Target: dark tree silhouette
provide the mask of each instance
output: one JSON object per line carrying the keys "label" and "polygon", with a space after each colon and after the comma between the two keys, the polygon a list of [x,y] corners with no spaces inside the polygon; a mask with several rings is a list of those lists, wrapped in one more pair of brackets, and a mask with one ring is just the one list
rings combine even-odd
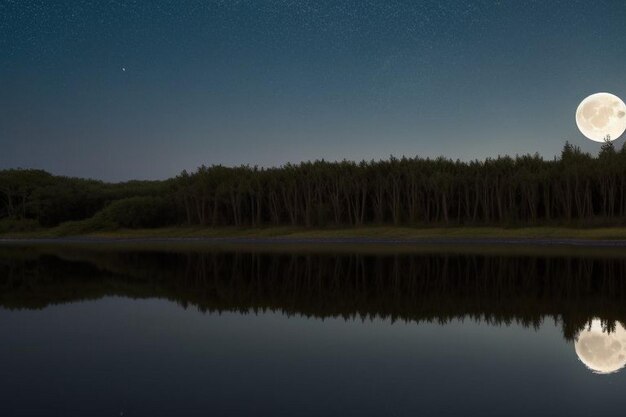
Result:
{"label": "dark tree silhouette", "polygon": [[[626,148],[616,151],[611,141],[605,141],[597,158],[583,152],[577,147],[566,142],[560,158],[545,160],[536,154],[465,162],[439,158],[397,158],[359,163],[347,161],[335,162],[319,161],[288,164],[278,168],[203,166],[191,173],[184,171],[177,177],[166,181],[132,182],[112,184],[97,181],[53,176],[38,170],[0,170],[0,232],[2,221],[31,219],[43,226],[53,226],[66,221],[92,218],[96,227],[156,227],[166,225],[186,225],[251,227],[284,225],[314,227],[378,224],[427,226],[436,225],[527,225],[550,224],[587,225],[599,224],[614,225],[624,224],[626,219]],[[135,198],[122,204],[119,200]]]}

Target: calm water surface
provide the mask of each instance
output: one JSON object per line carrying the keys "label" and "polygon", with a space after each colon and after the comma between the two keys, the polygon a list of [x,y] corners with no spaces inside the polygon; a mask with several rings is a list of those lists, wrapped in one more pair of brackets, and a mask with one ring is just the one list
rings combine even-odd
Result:
{"label": "calm water surface", "polygon": [[626,405],[626,371],[620,371],[626,360],[626,284],[626,259],[616,255],[504,254],[430,251],[411,253],[332,253],[262,252],[246,250],[150,250],[0,246],[0,416],[59,415],[85,416],[288,415],[397,415],[402,416],[525,415],[575,416],[622,415]]}

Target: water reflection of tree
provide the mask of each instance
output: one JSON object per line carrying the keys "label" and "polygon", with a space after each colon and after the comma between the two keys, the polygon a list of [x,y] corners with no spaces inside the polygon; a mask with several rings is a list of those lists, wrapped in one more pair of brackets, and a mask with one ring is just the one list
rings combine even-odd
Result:
{"label": "water reflection of tree", "polygon": [[317,317],[371,318],[380,317],[396,320],[446,322],[454,318],[467,317],[498,324],[517,322],[527,326],[538,326],[546,317],[561,321],[565,338],[571,338],[594,317],[604,317],[610,330],[615,320],[626,321],[626,259],[458,254],[353,254],[218,252],[170,252],[56,251],[41,252],[6,250],[0,253],[0,305],[7,308],[41,308],[53,304],[113,295],[136,297],[161,297],[173,300],[186,307],[192,305],[203,311],[230,311],[249,312],[272,310]]}

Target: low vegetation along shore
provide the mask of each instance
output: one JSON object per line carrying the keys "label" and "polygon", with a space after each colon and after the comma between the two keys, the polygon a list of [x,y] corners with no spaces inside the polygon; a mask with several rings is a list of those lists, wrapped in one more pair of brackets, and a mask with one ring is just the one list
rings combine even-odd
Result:
{"label": "low vegetation along shore", "polygon": [[373,239],[379,240],[460,239],[565,239],[612,240],[626,240],[626,227],[578,228],[556,227],[525,227],[519,228],[473,227],[420,228],[402,227],[369,226],[365,227],[322,229],[313,229],[293,227],[243,228],[225,227],[221,228],[179,227],[144,229],[122,229],[106,231],[97,231],[86,233],[69,233],[65,227],[61,227],[31,231],[1,233],[0,238],[9,239],[48,239],[76,237],[111,239],[124,238],[139,239],[174,238],[197,238],[218,239],[224,238],[245,239],[270,238],[291,239],[354,239],[355,241]]}

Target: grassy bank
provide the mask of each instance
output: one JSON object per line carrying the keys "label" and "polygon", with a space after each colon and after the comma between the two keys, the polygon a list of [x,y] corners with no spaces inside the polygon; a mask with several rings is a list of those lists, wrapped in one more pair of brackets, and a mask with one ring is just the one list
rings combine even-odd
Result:
{"label": "grassy bank", "polygon": [[152,229],[123,229],[83,233],[73,233],[73,230],[61,227],[25,232],[16,232],[0,234],[0,238],[31,238],[84,237],[117,238],[269,238],[320,239],[348,238],[393,239],[457,238],[461,239],[486,238],[577,239],[626,239],[626,227],[580,228],[552,227],[536,227],[514,228],[482,227],[413,228],[408,227],[369,226],[367,227],[320,229],[311,229],[291,227],[245,228],[228,228],[175,227]]}

